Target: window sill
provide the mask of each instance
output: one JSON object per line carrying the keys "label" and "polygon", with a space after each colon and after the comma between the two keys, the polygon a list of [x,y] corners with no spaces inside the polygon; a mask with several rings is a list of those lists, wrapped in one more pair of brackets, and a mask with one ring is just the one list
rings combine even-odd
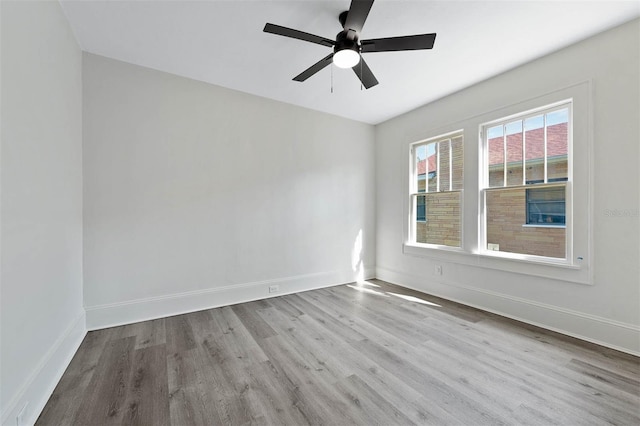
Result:
{"label": "window sill", "polygon": [[558,225],[538,224],[523,224],[522,227],[525,228],[549,228],[566,229],[566,225]]}
{"label": "window sill", "polygon": [[523,262],[528,264],[545,265],[578,270],[582,268],[578,265],[572,264],[566,259],[563,259],[540,256],[526,255],[515,253],[511,253],[497,250],[495,251],[486,250],[475,253],[475,255],[489,258],[504,259],[511,261]]}
{"label": "window sill", "polygon": [[422,250],[431,250],[439,252],[449,252],[463,254],[467,253],[463,248],[450,246],[430,244],[424,243],[405,243],[405,248],[409,248],[412,252],[415,249],[419,251]]}
{"label": "window sill", "polygon": [[578,258],[576,263],[572,263],[568,260],[535,256],[526,257],[525,255],[512,254],[505,252],[480,251],[472,252],[459,248],[409,243],[404,243],[402,251],[405,255],[435,259],[451,263],[496,270],[524,275],[541,277],[555,280],[588,285],[592,285],[592,279],[586,260]]}

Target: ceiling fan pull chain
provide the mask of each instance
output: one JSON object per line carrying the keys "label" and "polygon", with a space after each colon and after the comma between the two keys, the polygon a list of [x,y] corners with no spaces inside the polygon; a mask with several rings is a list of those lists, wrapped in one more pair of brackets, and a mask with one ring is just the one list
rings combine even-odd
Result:
{"label": "ceiling fan pull chain", "polygon": [[361,92],[363,89],[363,85],[362,74],[363,76],[362,69],[362,58],[361,53],[359,53],[360,57],[360,62],[359,60],[360,68],[360,74],[361,88]]}
{"label": "ceiling fan pull chain", "polygon": [[333,70],[334,66],[333,68],[333,62],[331,65],[331,93],[333,93]]}

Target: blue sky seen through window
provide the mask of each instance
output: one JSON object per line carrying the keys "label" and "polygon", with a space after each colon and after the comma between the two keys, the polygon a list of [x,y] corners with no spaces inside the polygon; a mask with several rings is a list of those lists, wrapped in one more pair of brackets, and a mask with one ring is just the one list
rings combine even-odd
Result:
{"label": "blue sky seen through window", "polygon": [[[559,110],[548,113],[546,115],[547,126],[550,126],[562,123],[568,123],[568,108],[564,108]],[[543,115],[531,117],[524,121],[524,125],[525,131],[535,130],[543,127],[544,125]],[[509,123],[505,126],[507,135],[514,134],[522,132],[522,120],[520,120]],[[491,139],[503,136],[503,125],[490,127],[487,132],[488,139]]]}
{"label": "blue sky seen through window", "polygon": [[421,145],[416,148],[416,158],[418,162],[427,158],[430,156],[435,154],[435,147],[436,143],[432,143],[425,145]]}

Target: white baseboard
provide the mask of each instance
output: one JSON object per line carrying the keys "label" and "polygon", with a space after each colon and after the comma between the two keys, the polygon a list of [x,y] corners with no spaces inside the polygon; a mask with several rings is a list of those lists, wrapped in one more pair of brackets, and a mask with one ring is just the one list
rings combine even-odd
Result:
{"label": "white baseboard", "polygon": [[15,425],[17,416],[28,401],[23,417],[23,425],[30,425],[34,424],[79,347],[87,332],[85,312],[82,312],[67,328],[44,355],[22,387],[7,405],[6,411],[1,414],[2,425]]}
{"label": "white baseboard", "polygon": [[[356,280],[357,274],[353,271],[330,271],[255,282],[244,283],[227,286],[127,301],[117,303],[85,307],[87,315],[87,330],[94,330],[165,317],[251,301],[348,283]],[[365,279],[375,277],[373,268],[365,268]],[[275,293],[268,293],[269,286],[278,285],[280,289]]]}
{"label": "white baseboard", "polygon": [[451,282],[425,281],[424,277],[420,277],[383,267],[376,267],[376,275],[378,279],[399,285],[506,317],[597,344],[634,355],[640,356],[640,327],[634,325],[576,311],[499,293]]}

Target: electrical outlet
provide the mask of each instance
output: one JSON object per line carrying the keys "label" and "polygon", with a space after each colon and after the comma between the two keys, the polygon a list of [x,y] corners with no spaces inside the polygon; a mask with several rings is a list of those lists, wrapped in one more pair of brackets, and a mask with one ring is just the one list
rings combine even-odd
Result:
{"label": "electrical outlet", "polygon": [[268,289],[269,293],[275,293],[279,291],[279,285],[270,285]]}
{"label": "electrical outlet", "polygon": [[435,275],[442,275],[442,266],[440,265],[435,265],[434,272]]}
{"label": "electrical outlet", "polygon": [[23,406],[19,413],[17,414],[16,419],[16,424],[17,426],[21,426],[25,425],[25,421],[24,420],[26,415],[28,403],[27,401]]}

